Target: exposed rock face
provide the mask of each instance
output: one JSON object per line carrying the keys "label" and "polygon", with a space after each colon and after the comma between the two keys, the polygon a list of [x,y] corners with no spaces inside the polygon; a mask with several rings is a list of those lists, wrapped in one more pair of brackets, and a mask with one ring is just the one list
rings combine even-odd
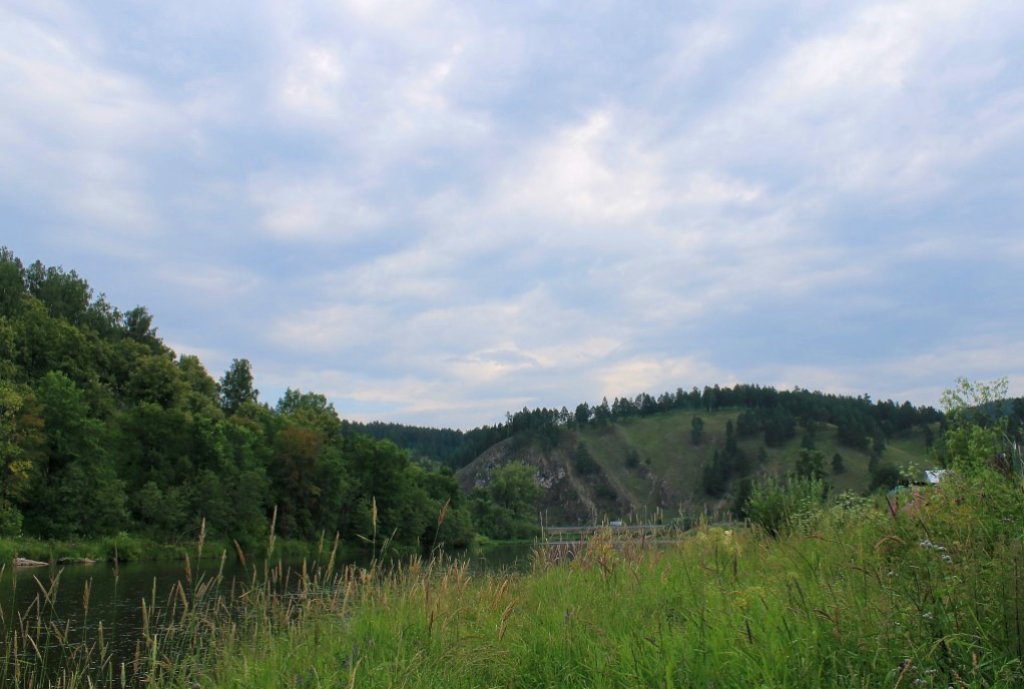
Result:
{"label": "exposed rock face", "polygon": [[576,440],[572,434],[566,434],[555,447],[544,450],[537,443],[523,442],[523,438],[511,438],[494,445],[467,466],[458,471],[456,475],[462,489],[467,494],[473,490],[484,488],[488,485],[495,470],[510,463],[519,462],[535,467],[535,480],[544,490],[537,508],[545,524],[556,524],[560,525],[594,523],[611,514],[614,519],[622,510],[616,501],[599,496],[595,486],[607,481],[603,475],[583,479],[572,472],[570,456]]}

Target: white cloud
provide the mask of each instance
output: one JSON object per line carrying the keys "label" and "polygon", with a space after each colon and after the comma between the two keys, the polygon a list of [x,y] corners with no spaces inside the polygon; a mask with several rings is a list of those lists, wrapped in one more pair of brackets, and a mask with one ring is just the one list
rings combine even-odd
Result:
{"label": "white cloud", "polygon": [[141,81],[104,64],[101,39],[97,37],[86,19],[63,6],[53,5],[53,11],[38,19],[0,9],[0,100],[5,104],[0,112],[0,181],[22,204],[26,198],[41,200],[66,218],[91,222],[95,242],[103,243],[102,234],[117,238],[106,246],[115,251],[126,240],[134,242],[162,224],[153,206],[145,156],[162,146],[166,137],[178,134],[177,114]]}
{"label": "white cloud", "polygon": [[235,300],[254,293],[265,283],[260,276],[247,269],[233,269],[228,267],[195,262],[185,266],[170,266],[159,269],[154,276],[180,288],[204,295],[204,299],[215,302],[222,302],[226,300]]}
{"label": "white cloud", "polygon": [[341,59],[337,52],[328,47],[306,47],[295,56],[286,70],[279,95],[282,106],[302,117],[329,118],[340,116],[343,102],[346,71]]}
{"label": "white cloud", "polygon": [[958,376],[973,379],[988,379],[1006,376],[1018,371],[1024,371],[1024,354],[1016,341],[1007,341],[999,337],[955,339],[945,342],[931,350],[916,353],[880,364],[883,373],[904,380],[917,381],[932,378],[939,372],[945,372],[951,378],[943,383],[943,387],[949,387]]}
{"label": "white cloud", "polygon": [[421,243],[410,248],[385,255],[363,263],[351,270],[332,277],[330,281],[330,291],[340,294],[352,294],[363,300],[374,302],[386,302],[394,300],[407,300],[421,302],[440,303],[458,299],[464,287],[459,277],[460,270],[463,266],[455,257],[448,254],[442,248]]}
{"label": "white cloud", "polygon": [[189,355],[198,357],[206,370],[214,379],[219,380],[229,367],[231,362],[238,355],[233,355],[220,349],[212,347],[199,346],[182,341],[174,340],[164,340],[164,344],[176,353],[180,357]]}
{"label": "white cloud", "polygon": [[471,352],[445,362],[442,367],[463,384],[473,386],[504,381],[514,383],[513,378],[529,373],[547,376],[557,375],[563,377],[584,373],[587,367],[606,359],[623,344],[617,340],[601,336],[574,338],[559,334],[552,338],[559,341],[535,347],[524,347],[513,341],[499,342],[495,346]]}
{"label": "white cloud", "polygon": [[733,382],[732,376],[715,366],[692,356],[683,357],[647,357],[635,358],[611,365],[598,370],[596,376],[600,383],[603,396],[611,400],[615,397],[633,397],[643,391],[656,396],[674,384],[681,385],[684,381],[691,385],[712,384],[729,384]]}
{"label": "white cloud", "polygon": [[731,179],[719,173],[703,171],[690,175],[684,182],[680,193],[673,195],[673,202],[688,205],[703,205],[718,206],[737,203],[744,204],[753,202],[762,196],[763,190],[757,186],[748,183],[741,180]]}
{"label": "white cloud", "polygon": [[589,114],[583,121],[559,131],[552,141],[543,143],[527,158],[523,167],[502,183],[497,192],[499,211],[527,218],[533,216],[556,218],[564,222],[584,225],[625,224],[645,221],[662,208],[666,200],[659,169],[660,162],[655,154],[625,136],[614,114],[606,110],[599,110]]}
{"label": "white cloud", "polygon": [[362,199],[361,190],[329,175],[312,174],[287,176],[276,173],[265,173],[252,176],[249,183],[249,201],[260,210],[263,228],[268,235],[279,240],[317,240],[335,242],[347,242],[357,239],[381,225],[385,218],[381,210]]}
{"label": "white cloud", "polygon": [[675,89],[703,73],[709,62],[736,47],[738,39],[737,27],[724,20],[707,20],[694,21],[678,27],[672,31],[670,47],[660,59],[655,77],[659,82],[659,90]]}
{"label": "white cloud", "polygon": [[[51,228],[48,244],[134,255],[141,274],[169,287],[169,305],[224,296],[238,321],[270,324],[260,336],[266,382],[321,390],[371,417],[492,420],[525,404],[558,405],[683,385],[749,380],[853,392],[928,389],[934,371],[1024,370],[1007,346],[951,340],[944,304],[925,310],[878,285],[921,278],[951,261],[1009,264],[1024,252],[1014,230],[1021,188],[1016,160],[1024,131],[1024,88],[1016,39],[1024,17],[1018,3],[904,2],[821,6],[664,8],[663,21],[608,27],[604,16],[631,23],[629,13],[596,13],[561,26],[562,8],[320,0],[229,8],[246,15],[219,19],[198,6],[151,15],[142,7],[128,21],[109,8],[22,4],[0,11],[0,200]],[[716,361],[717,323],[765,307],[813,322],[823,300],[836,306],[835,321],[879,311],[912,313],[935,347],[882,361],[853,341],[833,366],[764,363],[772,354],[729,343],[734,361]],[[1014,286],[995,271],[979,277],[965,265],[964,284],[977,299],[990,284]],[[141,55],[123,31],[127,25],[154,39],[155,55]],[[986,332],[1018,333],[1016,323],[987,316]],[[151,28],[155,17],[186,22],[165,31]],[[622,39],[587,52],[614,29]]]}
{"label": "white cloud", "polygon": [[388,317],[387,313],[368,305],[341,303],[335,303],[328,306],[303,310],[277,318],[264,337],[269,341],[293,351],[328,353],[342,353],[348,349],[376,343],[386,345],[397,326]]}
{"label": "white cloud", "polygon": [[581,366],[586,366],[605,359],[622,347],[623,343],[617,339],[600,335],[594,336],[585,336],[555,344],[534,348],[530,353],[545,367],[551,369],[570,369]]}
{"label": "white cloud", "polygon": [[437,3],[430,0],[343,0],[340,5],[361,21],[371,24],[377,29],[406,36],[424,33],[424,23],[432,19],[442,18],[450,12],[448,3]]}
{"label": "white cloud", "polygon": [[394,165],[408,165],[425,150],[440,146],[464,147],[478,143],[490,126],[485,113],[460,106],[453,98],[457,83],[480,77],[473,66],[486,42],[481,36],[488,31],[468,13],[446,4],[420,3],[369,3],[351,2],[274,6],[268,19],[277,55],[269,86],[273,105],[286,120],[320,134],[325,142],[336,142],[363,179],[384,180]]}
{"label": "white cloud", "polygon": [[[693,138],[698,147],[715,146],[710,154],[725,162],[778,158],[785,168],[798,170],[803,194],[815,189],[884,195],[888,197],[940,193],[950,182],[950,172],[991,144],[983,144],[994,128],[986,125],[986,112],[970,103],[955,103],[959,88],[992,78],[998,72],[984,55],[979,69],[968,70],[948,56],[965,44],[984,50],[986,41],[1006,31],[998,12],[988,13],[972,2],[910,2],[873,4],[855,10],[829,33],[818,31],[796,42],[764,67],[733,100],[711,115]],[[1020,117],[997,117],[1001,127],[1015,120],[1014,131],[1019,127]]]}
{"label": "white cloud", "polygon": [[922,48],[922,31],[934,18],[935,13],[929,9],[923,12],[907,3],[888,3],[868,7],[861,11],[840,31],[830,35],[816,36],[797,45],[780,63],[774,80],[767,85],[767,90],[773,91],[781,101],[808,113],[839,98],[846,102],[855,102],[867,95],[877,97],[904,89],[911,76],[914,63]]}
{"label": "white cloud", "polygon": [[521,351],[513,343],[504,345],[471,353],[445,363],[443,367],[458,381],[464,384],[477,385],[494,383],[508,378],[509,376],[543,368],[542,362]]}
{"label": "white cloud", "polygon": [[350,370],[327,367],[315,369],[288,369],[258,376],[258,383],[268,389],[283,390],[288,387],[317,392],[333,400],[340,417],[367,422],[386,418],[412,424],[468,429],[485,424],[493,424],[504,420],[505,412],[522,408],[533,400],[530,396],[490,394],[484,399],[468,398],[465,390],[435,376],[401,375],[379,377],[363,375]]}
{"label": "white cloud", "polygon": [[1024,395],[1024,355],[1015,342],[992,338],[964,338],[944,342],[930,349],[891,358],[823,365],[800,365],[754,366],[741,373],[779,388],[799,387],[839,394],[855,395],[868,394],[874,399],[886,399],[938,406],[942,391],[952,385],[959,376],[973,380],[987,380],[1004,377],[1010,378],[1010,396]]}

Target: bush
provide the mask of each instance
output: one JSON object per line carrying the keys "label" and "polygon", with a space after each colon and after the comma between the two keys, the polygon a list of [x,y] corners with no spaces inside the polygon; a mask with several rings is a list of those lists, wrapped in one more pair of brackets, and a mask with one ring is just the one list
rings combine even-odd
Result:
{"label": "bush", "polygon": [[577,474],[583,476],[587,476],[600,473],[601,469],[599,464],[594,459],[585,446],[581,442],[575,450],[572,456],[572,465]]}
{"label": "bush", "polygon": [[121,534],[103,540],[104,548],[104,556],[106,560],[113,562],[129,562],[142,560],[145,548],[142,540],[136,537],[130,536],[122,532]]}
{"label": "bush", "polygon": [[773,477],[754,483],[750,496],[746,504],[746,512],[752,522],[774,537],[789,531],[795,526],[820,510],[825,492],[825,486],[821,480],[795,476],[790,476],[787,481],[779,481]]}
{"label": "bush", "polygon": [[871,474],[871,482],[869,488],[869,492],[873,492],[880,489],[889,490],[899,485],[906,485],[907,481],[896,466],[891,463],[886,463],[877,466]]}
{"label": "bush", "polygon": [[5,500],[0,500],[0,537],[17,537],[21,535],[22,520],[22,516],[20,512],[16,507]]}
{"label": "bush", "polygon": [[635,469],[639,467],[640,463],[640,458],[639,454],[635,448],[630,448],[626,455],[625,462],[625,466],[630,469]]}

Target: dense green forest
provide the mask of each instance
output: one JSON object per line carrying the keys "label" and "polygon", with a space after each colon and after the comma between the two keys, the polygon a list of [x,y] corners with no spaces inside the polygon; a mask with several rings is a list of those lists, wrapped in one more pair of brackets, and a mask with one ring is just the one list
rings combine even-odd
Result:
{"label": "dense green forest", "polygon": [[250,544],[264,540],[275,508],[279,536],[313,541],[321,534],[389,538],[398,545],[465,544],[472,535],[471,521],[451,472],[414,463],[396,444],[344,431],[335,409],[321,394],[290,390],[272,407],[260,401],[248,360],[236,359],[218,382],[195,356],[178,356],[160,341],[152,317],[143,306],[120,312],[75,273],[37,263],[26,266],[6,248],[0,252],[0,536],[23,535],[44,538],[96,537],[126,532],[168,542],[194,538],[204,517],[209,534]]}
{"label": "dense green forest", "polygon": [[510,436],[510,427],[505,424],[485,425],[466,431],[447,429],[440,429],[376,421],[367,423],[348,420],[342,420],[343,431],[353,431],[383,440],[389,440],[410,452],[414,458],[437,463],[455,469],[465,466],[490,446]]}
{"label": "dense green forest", "polygon": [[[671,469],[658,476],[640,466],[639,451],[620,442],[637,419],[663,419],[648,426],[673,463],[700,461],[682,472],[690,483],[696,471],[708,499],[721,498],[754,468],[753,445],[765,447],[761,453],[787,454],[797,441],[807,473],[842,472],[842,455],[824,456],[814,445],[825,428],[839,446],[872,458],[874,474],[890,442],[916,432],[930,448],[946,420],[935,409],[896,402],[749,385],[718,386],[580,404],[574,409],[526,409],[508,414],[503,422],[466,431],[343,421],[324,395],[290,389],[272,406],[260,400],[249,360],[237,358],[218,380],[210,375],[196,356],[177,355],[161,341],[146,307],[120,311],[74,272],[36,262],[27,266],[7,248],[0,249],[0,535],[42,538],[102,537],[126,532],[166,542],[193,539],[204,519],[209,534],[248,545],[263,541],[274,518],[278,536],[308,541],[339,532],[349,543],[386,540],[408,548],[468,544],[477,531],[499,538],[534,534],[547,487],[541,472],[514,461],[487,471],[486,479],[460,487],[455,475],[496,446],[566,448],[568,471],[594,483],[616,463],[624,465],[618,491],[597,486],[623,504],[644,502],[622,498],[645,470],[654,484],[672,475]],[[1009,416],[1009,433],[1019,437],[1024,401],[984,412]],[[677,441],[671,415],[686,415],[686,442]],[[707,433],[707,451],[688,454],[673,447],[701,446]],[[674,493],[663,484],[652,500]],[[879,487],[900,476],[890,471]],[[623,459],[608,459],[621,447]]]}

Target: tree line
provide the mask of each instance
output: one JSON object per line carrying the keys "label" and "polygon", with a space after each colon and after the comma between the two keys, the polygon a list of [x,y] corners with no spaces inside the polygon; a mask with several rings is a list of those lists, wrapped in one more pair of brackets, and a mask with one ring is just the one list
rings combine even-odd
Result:
{"label": "tree line", "polygon": [[394,443],[345,429],[334,407],[320,394],[290,389],[272,406],[259,400],[249,361],[236,358],[220,380],[213,379],[196,356],[178,356],[160,340],[151,315],[143,306],[121,312],[74,272],[36,262],[26,267],[8,248],[0,248],[0,536],[23,535],[44,538],[98,537],[128,532],[168,542],[194,537],[203,517],[211,534],[249,544],[263,542],[276,510],[278,536],[313,541],[323,533],[380,538],[411,547],[436,543],[465,544],[473,535],[472,517],[451,470],[414,461]]}
{"label": "tree line", "polygon": [[417,427],[394,423],[370,423],[344,422],[347,427],[380,439],[388,439],[420,456],[427,457],[453,469],[463,467],[494,443],[516,435],[530,434],[555,441],[558,429],[591,427],[602,428],[619,421],[676,410],[711,412],[729,408],[741,409],[736,430],[741,439],[763,431],[768,447],[779,447],[795,436],[798,425],[813,426],[827,423],[836,425],[840,443],[852,448],[866,450],[914,427],[921,427],[929,438],[933,435],[932,426],[943,421],[943,414],[929,406],[916,407],[909,402],[898,403],[891,400],[872,402],[869,396],[844,396],[800,389],[778,390],[770,386],[738,384],[730,387],[712,386],[665,392],[656,397],[648,393],[641,393],[634,397],[616,397],[610,404],[606,397],[599,404],[579,403],[574,410],[541,407],[508,412],[503,422],[466,431]]}
{"label": "tree line", "polygon": [[[739,408],[735,425],[729,423],[727,446],[707,475],[708,494],[720,493],[731,475],[742,473],[748,459],[730,448],[753,433],[763,433],[766,445],[783,445],[801,427],[835,424],[841,443],[861,449],[883,447],[886,439],[918,425],[926,430],[944,418],[937,410],[905,403],[749,385],[718,386],[578,404],[575,410],[538,408],[509,413],[503,422],[466,431],[344,421],[323,394],[289,389],[273,406],[259,399],[249,361],[237,358],[218,380],[211,376],[196,356],[177,355],[162,342],[145,306],[121,312],[75,273],[36,262],[26,266],[8,248],[0,248],[0,537],[20,534],[45,538],[96,537],[128,532],[167,541],[192,538],[205,517],[209,533],[249,544],[263,541],[275,513],[278,535],[307,541],[338,532],[348,539],[377,535],[408,547],[467,543],[477,531],[499,538],[527,536],[536,527],[532,509],[539,493],[524,466],[501,470],[488,487],[463,497],[453,474],[496,442],[516,436],[556,443],[563,429],[607,426],[616,421],[680,409],[697,412]],[[1018,400],[1011,409],[982,410],[1010,414],[1009,431],[1019,437],[1024,403]]]}

